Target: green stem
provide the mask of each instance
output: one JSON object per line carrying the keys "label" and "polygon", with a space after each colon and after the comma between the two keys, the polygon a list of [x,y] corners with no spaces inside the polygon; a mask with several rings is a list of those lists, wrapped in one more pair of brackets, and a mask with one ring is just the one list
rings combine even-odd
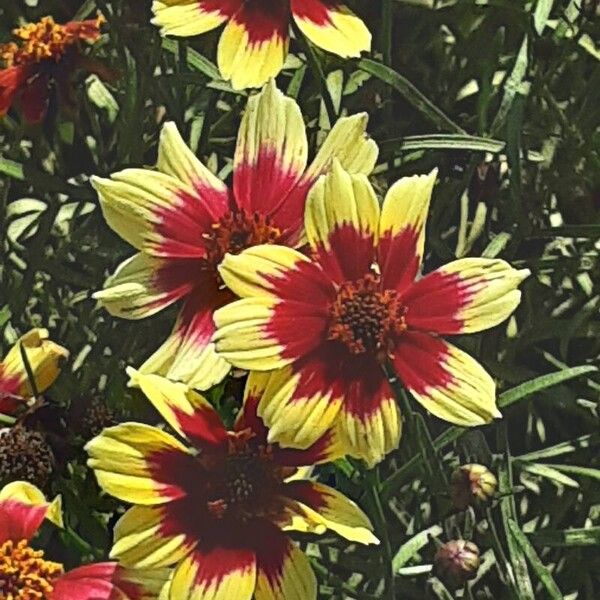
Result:
{"label": "green stem", "polygon": [[393,566],[393,554],[391,545],[388,534],[386,520],[379,492],[380,488],[380,481],[378,467],[366,473],[366,478],[369,485],[369,493],[372,500],[374,511],[374,517],[377,533],[380,538],[382,543],[381,547],[384,561],[385,591],[385,598],[388,600],[395,600],[395,587]]}

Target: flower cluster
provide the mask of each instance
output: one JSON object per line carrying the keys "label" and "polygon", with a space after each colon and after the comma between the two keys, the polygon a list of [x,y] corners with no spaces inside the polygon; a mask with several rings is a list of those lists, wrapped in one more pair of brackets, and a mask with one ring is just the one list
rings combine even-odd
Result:
{"label": "flower cluster", "polygon": [[[480,363],[444,337],[484,331],[508,319],[520,302],[519,284],[530,274],[496,258],[460,258],[423,275],[426,222],[438,172],[402,178],[390,187],[381,203],[369,179],[378,158],[378,146],[366,133],[368,117],[363,113],[339,118],[310,162],[305,123],[298,104],[278,90],[272,78],[281,70],[288,50],[290,18],[313,44],[346,58],[370,49],[371,36],[362,21],[339,1],[157,0],[153,3],[154,21],[166,35],[193,36],[226,24],[217,51],[221,74],[236,88],[265,86],[249,98],[237,137],[231,185],[220,179],[195,156],[171,121],[162,125],[156,168],[129,168],[92,180],[107,224],[136,250],[93,296],[114,316],[142,320],[178,302],[179,312],[170,335],[138,369],[128,368],[132,386],[140,388],[172,431],[132,421],[106,427],[86,444],[89,462],[103,491],[131,505],[115,525],[111,562],[88,565],[68,571],[35,548],[34,535],[46,517],[56,516],[56,507],[27,481],[8,485],[0,493],[0,595],[13,599],[78,600],[93,598],[132,600],[151,598],[214,600],[316,600],[318,586],[309,561],[287,532],[321,534],[329,530],[356,544],[378,544],[369,519],[351,499],[311,477],[310,467],[350,455],[373,467],[399,446],[403,423],[393,383],[398,383],[430,414],[460,426],[480,426],[499,416],[494,381]],[[17,98],[26,121],[39,122],[47,112],[49,81],[62,82],[81,56],[80,41],[97,42],[103,18],[59,25],[50,16],[14,31],[17,41],[0,46],[0,114],[5,114]],[[67,350],[48,340],[48,331],[39,328],[26,334],[0,364],[0,412],[14,416],[55,379]],[[242,404],[230,430],[202,392],[221,382],[234,367],[248,372]],[[436,567],[459,583],[474,575],[479,558],[471,547],[440,551]],[[495,478],[468,469],[453,484],[470,484],[461,506],[494,494]],[[39,468],[6,457],[0,475],[46,481],[52,466],[51,449]],[[22,449],[31,439],[18,424],[1,438]],[[467,575],[454,571],[469,552]]]}
{"label": "flower cluster", "polygon": [[0,117],[6,114],[16,100],[20,102],[20,108],[24,118],[30,123],[38,123],[44,119],[51,99],[51,85],[56,84],[63,99],[68,100],[70,96],[69,79],[70,73],[78,67],[90,67],[93,63],[83,60],[80,50],[80,41],[95,42],[100,38],[100,27],[105,22],[102,16],[92,20],[67,22],[65,25],[57,24],[52,17],[43,17],[38,23],[32,23],[15,29],[13,33],[17,41],[0,45],[0,58],[4,63],[4,69],[0,69]]}

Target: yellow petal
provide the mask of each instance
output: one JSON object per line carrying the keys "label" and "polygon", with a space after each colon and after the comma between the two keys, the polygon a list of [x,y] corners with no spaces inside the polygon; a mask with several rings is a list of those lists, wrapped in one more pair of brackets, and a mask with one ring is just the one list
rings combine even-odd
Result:
{"label": "yellow petal", "polygon": [[305,226],[307,238],[324,271],[336,281],[356,280],[368,273],[375,258],[375,246],[377,239],[380,213],[379,206],[374,190],[365,175],[351,175],[344,170],[338,161],[334,160],[332,170],[326,175],[321,177],[309,192],[305,215]]}
{"label": "yellow petal", "polygon": [[162,222],[162,214],[180,203],[180,196],[197,197],[194,188],[170,175],[149,169],[131,168],[112,174],[110,179],[93,176],[90,182],[99,195],[101,208],[107,224],[126,241],[139,250],[145,249],[150,250],[163,240],[156,232],[156,226]]}
{"label": "yellow petal", "polygon": [[226,21],[230,15],[221,10],[208,10],[203,0],[154,0],[152,4],[152,10],[155,15],[151,22],[161,28],[161,34],[186,37],[198,35],[214,29]]}
{"label": "yellow petal", "polygon": [[269,559],[262,561],[258,555],[258,565],[255,600],[317,600],[317,581],[306,555],[290,540],[286,538],[283,542],[285,546],[267,549]]}
{"label": "yellow petal", "polygon": [[111,558],[118,560],[122,566],[139,569],[169,566],[175,564],[190,552],[195,544],[186,541],[185,534],[165,533],[164,524],[169,517],[163,507],[133,506],[118,521],[114,530],[115,541],[111,551]]}
{"label": "yellow petal", "polygon": [[289,363],[291,359],[285,359],[282,355],[283,347],[275,341],[266,333],[265,328],[272,314],[272,309],[275,301],[269,298],[246,298],[229,304],[215,312],[215,320],[217,327],[214,339],[218,353],[231,364],[243,369],[264,371],[273,369]]}
{"label": "yellow petal", "polygon": [[216,548],[206,554],[193,552],[180,563],[175,571],[171,587],[170,600],[251,600],[255,589],[256,577],[256,566],[253,554],[247,551],[222,548]]}
{"label": "yellow petal", "polygon": [[[157,167],[159,171],[176,179],[191,187],[203,187],[212,189],[221,194],[227,194],[227,186],[206,167],[197,158],[184,141],[174,122],[166,122],[161,129],[158,153]],[[197,5],[197,0],[193,2]]]}
{"label": "yellow petal", "polygon": [[437,176],[437,169],[434,169],[430,174],[405,177],[397,181],[387,192],[382,209],[380,231],[380,237],[389,236],[394,237],[406,230],[415,231],[417,239],[415,253],[421,261],[423,256],[425,237],[425,224],[429,209],[433,189]]}
{"label": "yellow petal", "polygon": [[279,203],[302,176],[306,167],[308,146],[303,118],[298,104],[277,89],[274,80],[270,80],[259,93],[250,97],[238,134],[234,164],[234,188],[237,204],[247,210],[269,213]]}
{"label": "yellow petal", "polygon": [[488,423],[494,418],[501,417],[496,404],[496,393],[494,381],[481,365],[465,352],[443,340],[424,333],[411,331],[404,333],[396,349],[393,361],[395,369],[404,385],[425,408],[437,417],[461,426],[476,426]]}
{"label": "yellow petal", "polygon": [[317,482],[307,481],[297,481],[287,485],[286,490],[290,496],[300,502],[307,518],[322,525],[349,540],[363,544],[378,544],[379,540],[373,533],[373,528],[366,514],[350,499],[331,487]]}
{"label": "yellow petal", "polygon": [[189,450],[170,435],[154,427],[136,423],[125,423],[104,430],[101,434],[90,441],[85,448],[89,455],[88,466],[94,470],[100,486],[108,493],[124,501],[144,505],[160,504],[181,496],[183,492],[172,478],[177,475],[159,467],[166,456],[185,462],[188,456],[191,469],[193,464]]}
{"label": "yellow petal", "polygon": [[62,499],[60,495],[55,497],[53,501],[48,503],[42,491],[31,483],[23,481],[14,481],[6,485],[0,489],[0,501],[11,499],[33,506],[41,506],[45,505],[47,507],[46,518],[60,528],[64,527],[62,511]]}
{"label": "yellow petal", "polygon": [[344,170],[352,174],[363,174],[367,175],[371,173],[377,160],[379,150],[375,141],[367,136],[366,130],[368,119],[368,113],[361,113],[350,116],[340,118],[332,128],[307,171],[306,178],[313,178],[327,171],[330,167],[333,159],[337,159]]}
{"label": "yellow petal", "polygon": [[0,365],[0,371],[3,377],[14,378],[19,381],[19,387],[14,393],[23,396],[31,396],[33,392],[29,384],[27,374],[21,353],[21,346],[29,362],[38,392],[43,392],[50,386],[59,375],[61,362],[69,357],[69,352],[61,346],[49,340],[49,333],[47,329],[36,328],[23,335],[10,350]]}
{"label": "yellow petal", "polygon": [[[175,277],[169,278],[167,274],[175,263],[143,254],[139,253],[122,262],[113,275],[106,280],[104,289],[94,293],[93,296],[111,315],[129,319],[140,319],[153,315],[190,292],[192,288],[191,282],[178,282]],[[165,286],[160,286],[163,281]]]}
{"label": "yellow petal", "polygon": [[219,41],[217,59],[219,69],[223,78],[230,81],[234,90],[240,90],[251,87],[260,87],[280,72],[283,66],[288,49],[289,41],[287,37],[283,38],[277,32],[273,32],[269,39],[258,41],[253,41],[252,36],[244,24],[231,19],[226,26]]}
{"label": "yellow petal", "polygon": [[335,3],[313,2],[312,5],[320,5],[327,15],[325,20],[320,13],[314,15],[304,7],[302,0],[293,0],[292,5],[295,21],[302,32],[316,45],[323,49],[345,58],[360,56],[361,52],[370,50],[372,35],[362,20],[349,10],[346,6]]}
{"label": "yellow petal", "polygon": [[303,263],[311,263],[309,259],[298,251],[287,247],[275,245],[259,245],[247,249],[237,255],[227,254],[219,267],[219,272],[225,283],[236,295],[242,298],[253,296],[273,296],[276,291],[276,280],[285,277],[288,273]]}

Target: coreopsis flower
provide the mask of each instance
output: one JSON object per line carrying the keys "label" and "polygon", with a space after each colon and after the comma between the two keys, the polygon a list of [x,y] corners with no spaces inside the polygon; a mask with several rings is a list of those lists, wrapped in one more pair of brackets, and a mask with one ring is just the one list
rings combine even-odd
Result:
{"label": "coreopsis flower", "polygon": [[414,397],[433,415],[463,426],[481,425],[500,415],[495,403],[495,384],[485,370],[468,354],[439,337],[444,334],[472,333],[497,325],[511,314],[520,301],[519,283],[529,274],[527,270],[518,271],[502,260],[479,258],[458,259],[421,278],[417,278],[424,251],[425,223],[436,174],[403,178],[390,188],[381,209],[367,176],[348,174],[338,163],[314,185],[307,201],[305,225],[312,256],[281,246],[259,246],[225,258],[219,270],[224,281],[241,299],[221,309],[214,314],[218,328],[215,337],[218,352],[235,366],[252,370],[277,370],[271,392],[257,408],[278,443],[302,448],[308,446],[327,429],[337,424],[349,453],[374,464],[398,445],[402,420],[383,366],[390,366]]}
{"label": "coreopsis flower", "polygon": [[24,404],[33,394],[21,353],[21,346],[26,355],[33,374],[35,385],[38,392],[43,392],[51,385],[60,373],[60,363],[69,356],[68,350],[48,339],[49,334],[47,329],[36,328],[23,335],[11,349],[0,363],[0,413],[9,414],[13,413],[19,406]]}
{"label": "coreopsis flower", "polygon": [[186,443],[155,427],[134,423],[125,423],[108,429],[88,443],[89,466],[95,470],[99,484],[108,493],[133,505],[117,523],[111,556],[127,567],[145,568],[175,565],[170,594],[171,600],[186,598],[234,598],[238,600],[315,600],[317,596],[316,580],[306,557],[284,531],[291,530],[319,533],[329,529],[350,540],[361,543],[377,543],[367,517],[354,503],[332,488],[313,481],[297,478],[299,466],[316,464],[338,456],[340,451],[334,432],[328,432],[305,450],[286,449],[268,442],[268,431],[256,413],[256,408],[270,377],[263,374],[252,375],[247,385],[244,404],[232,432],[225,429],[217,413],[203,397],[183,384],[172,382],[158,376],[135,373],[134,379],[169,424]]}
{"label": "coreopsis flower", "polygon": [[12,31],[17,41],[0,45],[0,58],[4,63],[4,68],[0,70],[0,116],[5,115],[17,99],[20,104],[21,113],[27,122],[37,123],[43,120],[48,107],[52,86],[56,85],[65,97],[69,96],[68,83],[70,74],[81,62],[80,41],[95,42],[100,38],[100,27],[104,21],[103,16],[90,20],[69,22],[63,25],[55,23],[51,16],[46,16],[36,23],[31,23]]}
{"label": "coreopsis flower", "polygon": [[36,550],[34,536],[46,518],[59,525],[63,524],[58,502],[48,503],[40,490],[30,484],[18,481],[9,484],[0,490],[0,597],[12,600],[89,600],[93,598],[100,600],[149,600],[157,598],[169,575],[164,570],[142,571],[137,572],[120,567],[114,562],[93,563],[65,572],[64,564],[47,559],[44,550]]}
{"label": "coreopsis flower", "polygon": [[344,58],[360,56],[361,52],[371,50],[371,34],[361,19],[352,13],[342,1],[334,0],[154,0],[152,7],[155,16],[152,22],[160,27],[164,35],[191,36],[205,33],[227,23],[218,45],[217,62],[222,76],[236,89],[261,86],[281,71],[288,51],[290,22],[291,17],[303,34],[318,47]]}
{"label": "coreopsis flower", "polygon": [[300,109],[294,100],[285,97],[271,82],[258,94],[250,98],[239,132],[234,161],[233,184],[231,189],[204,167],[185,144],[173,123],[164,124],[160,138],[157,169],[129,169],[113,174],[110,179],[94,177],[91,182],[98,192],[106,222],[140,252],[121,265],[95,297],[115,316],[137,320],[154,314],[178,300],[183,300],[177,321],[170,337],[141,367],[142,372],[161,374],[199,389],[206,389],[224,378],[230,368],[229,364],[216,354],[211,339],[214,332],[213,311],[235,298],[224,285],[217,268],[226,253],[236,253],[250,246],[268,243],[295,245],[303,241],[303,214],[306,195],[318,176],[327,170],[335,156],[350,172],[369,173],[375,164],[378,151],[376,144],[365,136],[367,117],[364,113],[341,119],[336,123],[311,164],[307,169],[307,139]]}

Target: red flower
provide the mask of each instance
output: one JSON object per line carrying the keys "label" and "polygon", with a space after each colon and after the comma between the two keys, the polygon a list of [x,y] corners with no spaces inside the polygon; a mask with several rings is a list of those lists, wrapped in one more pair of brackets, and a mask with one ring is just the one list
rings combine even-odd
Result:
{"label": "red flower", "polygon": [[332,170],[313,185],[306,205],[305,227],[311,251],[310,258],[293,249],[275,245],[255,247],[225,258],[219,270],[228,287],[241,298],[215,312],[217,351],[238,368],[263,371],[275,370],[271,390],[257,409],[278,443],[301,448],[311,444],[325,430],[336,424],[350,454],[374,463],[398,446],[401,431],[399,410],[383,367],[392,368],[403,384],[426,409],[438,417],[463,426],[481,425],[500,415],[496,406],[494,382],[480,364],[462,350],[442,339],[440,335],[477,332],[494,326],[506,319],[519,304],[521,295],[517,287],[530,271],[516,270],[502,260],[475,258],[456,260],[418,279],[424,249],[425,223],[436,174],[400,179],[389,191],[381,208],[367,177],[349,174],[335,162]]}
{"label": "red flower", "polygon": [[211,338],[214,332],[213,311],[235,298],[224,285],[217,268],[226,253],[236,253],[254,245],[274,242],[294,246],[303,240],[303,214],[306,195],[318,176],[329,169],[332,158],[338,158],[350,172],[370,173],[377,157],[377,146],[365,134],[367,117],[364,113],[340,119],[328,135],[312,163],[307,166],[308,142],[300,110],[294,99],[286,98],[271,82],[259,93],[250,98],[239,132],[233,167],[233,184],[231,188],[211,173],[187,147],[173,122],[164,124],[159,144],[157,170],[128,169],[112,174],[110,179],[92,177],[92,184],[98,192],[106,223],[140,252],[123,263],[107,281],[103,290],[93,295],[114,315],[133,320],[152,315],[180,299],[184,301],[171,337],[140,368],[141,372],[156,373],[204,390],[222,380],[230,369],[229,364],[215,353]]}
{"label": "red flower", "polygon": [[32,485],[22,482],[13,482],[0,490],[0,597],[15,600],[29,600],[34,598],[42,600],[141,600],[156,598],[167,580],[167,574],[164,570],[142,571],[137,572],[122,568],[114,562],[95,563],[79,567],[66,572],[62,564],[48,560],[43,550],[34,550],[31,541],[46,518],[58,523],[57,504],[45,502],[42,493]]}
{"label": "red flower", "polygon": [[377,543],[368,519],[355,504],[333,488],[298,476],[297,467],[323,462],[339,456],[340,449],[335,434],[329,431],[306,450],[289,450],[268,442],[268,430],[256,412],[256,407],[269,383],[269,375],[250,376],[243,408],[232,432],[225,429],[218,415],[204,398],[184,385],[157,376],[134,373],[134,379],[169,424],[188,443],[184,443],[159,428],[129,422],[109,429],[88,443],[89,464],[95,471],[100,485],[109,493],[133,505],[116,525],[112,556],[125,566],[143,568],[176,565],[169,599],[270,600],[317,600],[316,580],[307,558],[286,534],[288,530],[319,533],[329,529],[350,540],[366,544]]}
{"label": "red flower", "polygon": [[290,34],[290,20],[294,22],[303,34],[318,47],[342,57],[356,57],[371,48],[371,35],[365,24],[341,0],[154,0],[152,7],[155,16],[152,22],[160,27],[163,34],[186,36],[201,34],[226,24],[219,43],[217,61],[222,76],[231,82],[233,89],[261,86],[279,73],[283,66],[288,50]]}
{"label": "red flower", "polygon": [[32,23],[14,30],[13,32],[18,41],[0,45],[0,58],[5,62],[5,68],[0,71],[0,116],[6,115],[16,99],[20,104],[22,115],[30,123],[38,123],[44,119],[49,104],[51,83],[55,83],[64,91],[67,85],[69,73],[77,66],[79,55],[79,41],[95,42],[100,36],[100,27],[104,21],[102,15],[93,20],[67,22],[65,25],[56,24],[51,16],[46,16],[37,23]]}

